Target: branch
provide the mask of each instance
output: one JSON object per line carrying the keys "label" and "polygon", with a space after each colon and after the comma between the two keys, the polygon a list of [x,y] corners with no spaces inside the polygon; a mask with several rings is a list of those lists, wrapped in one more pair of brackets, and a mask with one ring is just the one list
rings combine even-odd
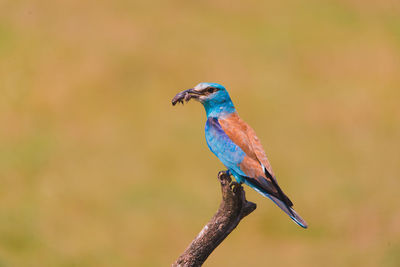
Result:
{"label": "branch", "polygon": [[245,198],[245,193],[241,185],[231,180],[230,175],[222,171],[218,173],[218,178],[221,184],[222,196],[222,201],[218,210],[212,218],[188,247],[172,266],[201,266],[218,245],[234,230],[241,220],[256,209],[256,203],[248,202]]}

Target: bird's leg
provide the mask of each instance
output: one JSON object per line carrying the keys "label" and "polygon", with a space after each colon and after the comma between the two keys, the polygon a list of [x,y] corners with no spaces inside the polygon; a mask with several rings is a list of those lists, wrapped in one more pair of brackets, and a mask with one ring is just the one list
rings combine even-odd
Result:
{"label": "bird's leg", "polygon": [[[230,188],[232,189],[236,187],[240,187],[241,186],[243,182],[241,181],[237,181],[236,177],[234,180],[233,178],[230,184]],[[225,173],[230,176],[232,176],[232,174],[229,169],[225,172]]]}
{"label": "bird's leg", "polygon": [[220,178],[221,180],[222,176],[226,176],[228,177],[227,181],[228,180],[230,188],[233,189],[235,187],[239,187],[241,186],[243,182],[237,182],[235,177],[235,180],[231,179],[232,173],[231,174],[230,170],[225,170],[227,171],[220,171],[218,174],[219,180]]}

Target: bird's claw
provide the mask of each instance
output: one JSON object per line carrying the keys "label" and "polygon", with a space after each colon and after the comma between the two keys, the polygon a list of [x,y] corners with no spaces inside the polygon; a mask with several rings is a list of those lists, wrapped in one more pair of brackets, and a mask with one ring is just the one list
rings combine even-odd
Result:
{"label": "bird's claw", "polygon": [[241,188],[241,183],[239,183],[235,181],[231,181],[231,183],[229,185],[232,191],[235,192],[236,192],[236,189],[237,191],[240,186]]}
{"label": "bird's claw", "polygon": [[242,182],[238,182],[234,180],[231,178],[232,174],[229,169],[225,171],[221,171],[218,173],[218,177],[221,179],[220,177],[225,176],[225,175],[229,177],[228,182],[229,180],[229,186],[231,189],[232,190],[236,187],[241,186],[242,184]]}
{"label": "bird's claw", "polygon": [[230,177],[231,176],[231,172],[228,170],[224,171],[220,171],[218,174],[218,176],[225,175],[229,176]]}

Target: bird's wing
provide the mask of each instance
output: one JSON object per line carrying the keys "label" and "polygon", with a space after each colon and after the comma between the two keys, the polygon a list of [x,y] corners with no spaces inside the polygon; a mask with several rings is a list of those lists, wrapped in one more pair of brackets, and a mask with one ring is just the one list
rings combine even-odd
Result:
{"label": "bird's wing", "polygon": [[232,114],[232,115],[226,118],[221,118],[218,120],[221,127],[226,134],[232,141],[234,143],[242,149],[246,155],[240,165],[240,169],[244,172],[251,183],[260,190],[272,195],[286,203],[290,207],[294,205],[287,196],[282,191],[277,182],[271,166],[260,142],[256,135],[254,130],[235,113]]}
{"label": "bird's wing", "polygon": [[239,164],[244,160],[242,159],[246,156],[245,152],[228,137],[219,124],[218,119],[211,117],[207,119],[205,130],[207,144],[210,149],[220,160],[227,168],[234,171],[238,174],[242,176],[246,176],[246,174],[240,169]]}
{"label": "bird's wing", "polygon": [[[270,178],[267,178],[261,164],[257,161],[254,153],[252,154],[252,150],[250,146],[245,145],[247,138],[244,132],[239,130],[234,132],[234,128],[229,128],[227,132],[223,130],[218,119],[210,117],[206,123],[206,140],[210,149],[220,160],[225,166],[246,180],[247,183],[251,182],[253,188],[253,184],[258,188],[265,193],[271,194],[279,198],[279,190],[274,185]],[[252,157],[248,156],[249,153]]]}
{"label": "bird's wing", "polygon": [[[271,165],[257,136],[256,135],[254,130],[235,113],[232,114],[232,115],[226,118],[220,118],[219,122],[222,128],[232,141],[238,145],[246,154],[249,158],[255,161],[260,167],[264,166],[267,171],[271,176],[275,178]],[[264,170],[261,171],[264,173]]]}

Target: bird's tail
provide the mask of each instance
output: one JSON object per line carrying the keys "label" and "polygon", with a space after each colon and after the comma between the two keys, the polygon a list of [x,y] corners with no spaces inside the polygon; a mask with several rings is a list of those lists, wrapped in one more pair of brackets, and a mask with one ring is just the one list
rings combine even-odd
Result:
{"label": "bird's tail", "polygon": [[274,196],[264,192],[256,186],[249,181],[250,180],[245,179],[245,183],[254,189],[261,194],[269,198],[280,208],[292,219],[295,223],[304,228],[308,228],[308,225],[301,216],[297,214],[295,210],[287,205],[281,200]]}
{"label": "bird's tail", "polygon": [[264,195],[271,199],[274,203],[284,211],[295,223],[304,228],[307,228],[308,226],[308,225],[300,215],[298,215],[294,209],[290,207],[287,207],[284,202],[273,196],[268,194],[262,194]]}

